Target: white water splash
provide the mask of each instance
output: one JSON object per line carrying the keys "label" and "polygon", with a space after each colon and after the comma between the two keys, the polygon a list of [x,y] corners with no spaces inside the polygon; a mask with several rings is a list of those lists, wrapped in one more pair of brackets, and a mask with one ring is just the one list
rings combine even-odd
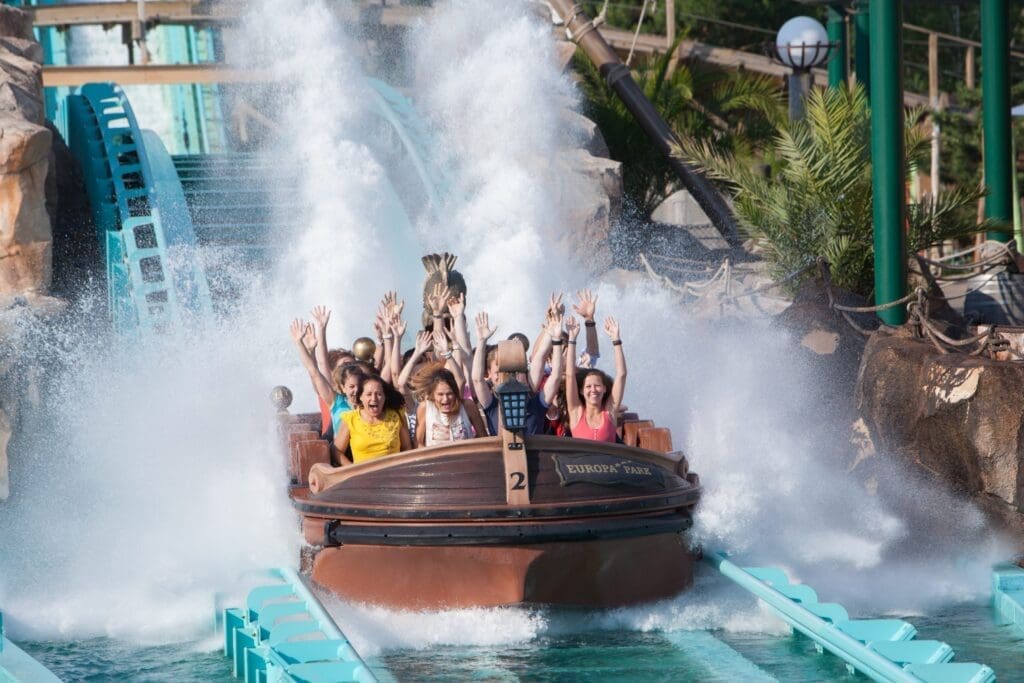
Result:
{"label": "white water splash", "polygon": [[[372,201],[386,190],[381,168],[360,144],[365,113],[359,106],[358,66],[344,35],[322,3],[266,4],[249,24],[281,75],[294,79],[296,99],[272,111],[285,117],[283,160],[300,163],[303,212],[279,287],[257,293],[232,326],[208,332],[181,348],[150,349],[134,361],[78,343],[49,432],[35,450],[38,468],[19,493],[23,501],[1,526],[5,551],[0,603],[28,633],[169,637],[196,627],[206,595],[242,568],[294,561],[295,529],[281,488],[280,464],[267,451],[265,390],[285,378],[301,396],[306,386],[286,341],[286,319],[323,300],[335,306],[339,344],[365,333],[376,295],[397,285],[414,301],[419,276],[393,248],[413,240],[393,236],[390,212]],[[810,402],[815,378],[794,359],[785,334],[765,327],[711,329],[685,316],[664,292],[635,281],[630,286],[600,285],[599,313],[619,316],[631,368],[627,403],[672,430],[706,485],[695,532],[704,544],[735,550],[746,561],[783,565],[816,587],[823,599],[849,599],[860,609],[911,608],[978,594],[989,561],[999,553],[976,509],[924,485],[912,484],[895,465],[881,468],[890,478],[871,496],[818,437],[820,414]],[[414,57],[419,67],[415,93],[433,123],[458,188],[446,210],[450,224],[424,226],[424,249],[450,248],[460,253],[475,308],[488,307],[506,333],[539,322],[548,290],[592,284],[569,273],[562,256],[547,253],[548,228],[570,209],[571,196],[551,192],[545,162],[570,144],[556,111],[574,91],[549,57],[547,27],[521,4],[456,2],[440,6],[416,35]],[[463,610],[430,614],[400,614],[372,608],[345,610],[352,637],[385,650],[451,643],[488,645],[521,642],[558,629],[621,628],[644,630],[703,628],[778,631],[779,625],[726,585],[649,606],[570,617],[519,609]],[[939,520],[944,532],[920,523]]]}

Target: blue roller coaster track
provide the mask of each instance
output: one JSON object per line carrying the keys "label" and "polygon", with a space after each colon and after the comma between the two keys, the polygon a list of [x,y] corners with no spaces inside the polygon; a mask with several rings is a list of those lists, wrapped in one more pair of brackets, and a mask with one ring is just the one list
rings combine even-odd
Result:
{"label": "blue roller coaster track", "polygon": [[[283,213],[273,199],[287,194],[287,178],[299,177],[253,153],[235,153],[171,156],[157,134],[141,128],[124,92],[114,83],[84,85],[77,94],[68,95],[66,104],[68,145],[81,166],[105,267],[109,310],[114,327],[119,333],[166,334],[229,308],[236,292],[229,267],[266,268],[273,260],[275,222]],[[414,177],[402,180],[419,186],[415,194],[424,206],[405,208],[410,215],[424,211],[435,214],[448,187],[443,171],[431,163],[434,156],[423,123],[408,99],[383,82],[367,78],[376,111],[405,166],[414,170]],[[267,191],[268,178],[275,185],[274,192]]]}

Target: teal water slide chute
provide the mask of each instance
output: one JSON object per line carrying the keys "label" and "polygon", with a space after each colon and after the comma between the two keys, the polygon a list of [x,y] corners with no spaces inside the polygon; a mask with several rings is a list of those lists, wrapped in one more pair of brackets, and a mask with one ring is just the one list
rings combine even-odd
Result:
{"label": "teal water slide chute", "polygon": [[[275,252],[293,233],[302,208],[296,205],[302,170],[255,153],[169,154],[166,145],[155,133],[141,128],[125,92],[113,83],[88,84],[66,99],[68,146],[80,164],[105,267],[109,309],[115,328],[122,333],[165,333],[229,308],[237,293],[235,274],[239,271],[270,268]],[[393,228],[411,234],[412,218],[425,212],[434,216],[448,185],[441,170],[431,162],[434,157],[426,130],[410,101],[384,82],[367,79],[374,113],[388,133],[370,144],[378,156],[386,158],[390,182],[386,192],[397,207]]]}
{"label": "teal water slide chute", "polygon": [[207,281],[195,256],[196,238],[172,160],[158,137],[140,128],[123,90],[111,84],[89,84],[67,99],[69,148],[83,166],[83,175],[106,266],[109,308],[116,330],[125,331],[164,332],[181,325],[188,313],[204,315],[212,311]]}

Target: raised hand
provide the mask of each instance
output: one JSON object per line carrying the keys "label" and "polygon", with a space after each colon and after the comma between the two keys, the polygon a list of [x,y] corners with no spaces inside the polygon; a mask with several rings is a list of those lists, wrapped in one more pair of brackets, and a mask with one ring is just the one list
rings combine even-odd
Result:
{"label": "raised hand", "polygon": [[442,283],[436,283],[431,292],[427,297],[427,302],[434,317],[440,317],[444,310],[446,302],[450,294],[449,288]]}
{"label": "raised hand", "polygon": [[448,309],[453,318],[457,318],[463,315],[465,310],[465,293],[461,293],[457,296],[452,296],[448,298],[447,303]]}
{"label": "raised hand", "polygon": [[297,344],[301,344],[306,331],[307,325],[301,318],[295,318],[290,325],[290,332],[293,339]]}
{"label": "raised hand", "polygon": [[313,324],[306,323],[304,327],[304,332],[301,340],[306,349],[312,353],[316,347],[317,341],[317,336]]}
{"label": "raised hand", "polygon": [[563,315],[565,310],[564,304],[562,303],[563,293],[557,293],[559,294],[552,293],[550,297],[548,309],[548,316],[559,315]]}
{"label": "raised hand", "polygon": [[566,317],[565,324],[566,330],[571,341],[575,341],[580,331],[580,326],[578,320],[573,316],[571,315]]}
{"label": "raised hand", "polygon": [[331,315],[330,309],[323,305],[319,305],[312,308],[311,315],[315,331],[318,335],[325,330]]}
{"label": "raised hand", "polygon": [[548,321],[546,326],[546,330],[552,341],[555,341],[561,338],[563,321],[563,316],[559,314],[560,315],[549,316]]}
{"label": "raised hand", "polygon": [[408,324],[398,316],[391,317],[389,324],[389,328],[396,339],[402,337],[406,331]]}
{"label": "raised hand", "polygon": [[431,333],[421,329],[417,334],[414,348],[415,348],[414,354],[421,355],[430,349],[433,342],[433,338]]}
{"label": "raised hand", "polygon": [[389,291],[384,294],[380,304],[380,309],[384,312],[386,317],[390,318],[396,315],[401,315],[405,304],[404,300],[398,301],[396,291]]}
{"label": "raised hand", "polygon": [[594,320],[596,309],[597,296],[596,298],[589,289],[585,289],[577,292],[577,301],[573,306],[573,310],[586,321],[590,321]]}
{"label": "raised hand", "polygon": [[620,328],[618,322],[612,317],[610,316],[605,319],[604,325],[604,329],[607,335],[614,341],[620,340]]}
{"label": "raised hand", "polygon": [[476,315],[476,326],[479,343],[484,344],[495,332],[498,327],[491,328],[489,322],[489,317],[487,313],[482,311]]}
{"label": "raised hand", "polygon": [[439,329],[435,329],[432,334],[433,345],[435,354],[441,357],[450,357],[451,351],[450,344],[447,336],[443,330]]}

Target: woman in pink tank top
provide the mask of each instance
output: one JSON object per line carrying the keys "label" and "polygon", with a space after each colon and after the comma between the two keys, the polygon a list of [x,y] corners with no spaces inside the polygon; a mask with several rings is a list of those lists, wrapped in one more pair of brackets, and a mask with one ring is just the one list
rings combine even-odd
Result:
{"label": "woman in pink tank top", "polygon": [[608,442],[616,442],[617,428],[615,416],[622,402],[627,372],[618,323],[611,316],[605,320],[604,329],[611,339],[615,354],[616,374],[614,380],[600,370],[594,369],[582,370],[577,375],[575,345],[581,327],[576,319],[570,315],[566,324],[569,337],[565,381],[565,397],[572,437]]}

